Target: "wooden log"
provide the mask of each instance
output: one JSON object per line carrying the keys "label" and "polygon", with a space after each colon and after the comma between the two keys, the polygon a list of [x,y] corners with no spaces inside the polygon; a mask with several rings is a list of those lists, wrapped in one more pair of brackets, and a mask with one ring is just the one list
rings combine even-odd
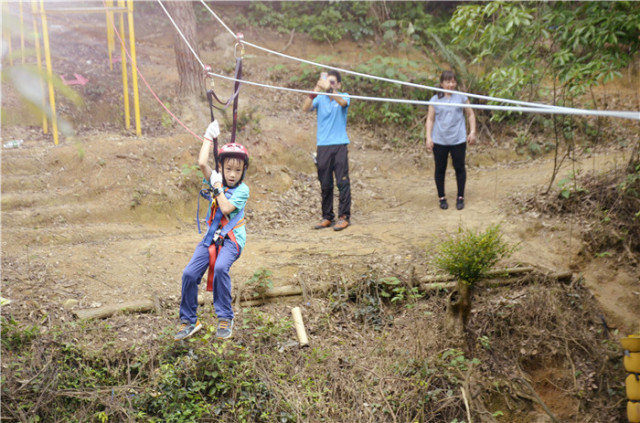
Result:
{"label": "wooden log", "polygon": [[[532,267],[520,267],[516,268],[492,269],[486,272],[485,278],[506,277],[521,274],[534,272],[532,271],[536,270]],[[450,275],[431,275],[429,276],[425,276],[418,279],[418,283],[427,283],[446,282],[455,281],[454,277]]]}
{"label": "wooden log", "polygon": [[144,299],[140,300],[132,301],[120,304],[108,305],[96,308],[84,309],[74,311],[75,318],[84,319],[107,318],[119,312],[123,313],[142,312],[147,312],[153,310],[156,304],[152,299]]}
{"label": "wooden log", "polygon": [[252,301],[261,298],[286,297],[286,296],[303,295],[302,287],[298,285],[284,285],[275,287],[265,290],[265,292],[260,295],[255,296],[251,293],[247,292],[241,297],[241,301]]}
{"label": "wooden log", "polygon": [[[521,281],[520,277],[494,278],[490,279],[483,279],[477,282],[477,286],[482,287],[497,287],[510,285]],[[453,289],[457,286],[457,282],[453,281],[450,282],[423,283],[419,285],[419,291],[426,293],[436,291]],[[573,275],[571,271],[562,272],[547,274],[546,277],[561,281],[569,280]],[[500,274],[495,276],[501,276]]]}

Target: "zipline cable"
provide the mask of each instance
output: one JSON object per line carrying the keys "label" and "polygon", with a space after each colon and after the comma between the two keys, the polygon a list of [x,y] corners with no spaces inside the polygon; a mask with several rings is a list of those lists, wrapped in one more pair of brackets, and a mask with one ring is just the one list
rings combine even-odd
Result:
{"label": "zipline cable", "polygon": [[[528,106],[545,110],[553,109],[571,111],[603,112],[595,110],[588,110],[559,106],[528,102],[475,94],[443,89],[438,87],[433,87],[371,75],[331,66],[303,59],[288,55],[253,44],[246,41],[239,41],[246,45],[278,56],[328,69],[336,70],[345,73],[378,80],[412,87],[422,89],[427,89],[439,92],[450,93],[457,93],[465,95],[469,97],[490,101]],[[595,115],[626,118],[640,120],[640,112],[613,111],[613,114],[606,113],[604,114],[597,113]],[[204,6],[221,24],[226,29],[233,35],[233,32],[228,27],[203,0],[200,0]],[[412,104],[432,104],[427,102],[417,103],[409,100],[407,103]],[[535,112],[530,109],[515,109],[512,111],[526,111]],[[563,113],[566,114],[581,114],[594,115],[593,113]],[[508,109],[497,109],[487,108],[490,110],[510,110]],[[373,99],[373,97],[363,97],[360,99]],[[264,87],[279,89],[277,87],[269,86]],[[618,113],[626,114],[620,116]],[[464,105],[464,107],[469,107],[469,105]]]}
{"label": "zipline cable", "polygon": [[[399,103],[422,105],[433,105],[468,108],[487,110],[495,110],[536,113],[543,114],[591,115],[597,116],[614,117],[637,120],[640,120],[640,112],[616,111],[583,110],[579,109],[547,109],[536,107],[520,107],[493,105],[450,103],[437,103],[429,101],[379,97],[374,97],[344,94],[340,96],[360,100]],[[330,93],[325,93],[299,89],[275,86],[267,84],[259,83],[243,79],[242,83],[270,89],[307,94],[324,95],[333,95]],[[231,81],[239,81],[235,78],[219,74],[213,72],[209,72],[210,75]]]}

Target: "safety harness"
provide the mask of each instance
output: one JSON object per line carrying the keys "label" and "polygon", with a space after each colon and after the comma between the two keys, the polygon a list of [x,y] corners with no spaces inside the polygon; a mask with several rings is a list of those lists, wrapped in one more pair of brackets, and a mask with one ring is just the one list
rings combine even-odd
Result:
{"label": "safety harness", "polygon": [[[228,239],[235,243],[238,251],[240,251],[240,247],[237,241],[233,230],[241,227],[245,224],[244,217],[244,208],[240,209],[236,215],[230,220],[223,214],[217,204],[217,200],[211,198],[211,206],[207,218],[208,226],[208,230],[203,240],[203,244],[208,247],[209,255],[209,267],[207,279],[207,291],[212,291],[216,259],[221,247],[224,245],[225,239]],[[237,187],[225,189],[224,195],[229,200]]]}
{"label": "safety harness", "polygon": [[[203,241],[204,245],[208,247],[209,255],[209,265],[206,291],[213,291],[213,281],[217,256],[226,239],[229,239],[236,244],[236,248],[241,251],[233,230],[244,226],[244,208],[240,209],[236,215],[230,220],[221,212],[216,200],[211,196],[212,188],[209,186],[199,191],[196,220],[197,220],[198,233],[201,233],[199,214],[200,206],[200,196],[210,201],[210,207],[207,215],[208,229]],[[244,46],[241,42],[243,34],[238,32],[235,50],[236,62],[234,92],[228,100],[224,102],[220,100],[213,90],[214,82],[211,78],[211,88],[206,92],[209,105],[211,121],[215,120],[213,112],[213,108],[220,110],[227,108],[233,101],[233,121],[231,137],[231,143],[235,143],[237,124],[237,114],[240,83],[242,76],[242,59],[244,55]],[[213,150],[215,165],[215,172],[220,171],[219,155],[217,137],[213,141]],[[237,186],[233,188],[225,188],[224,194],[227,199],[231,198]],[[211,68],[208,64],[205,68],[205,82],[209,75]],[[219,103],[224,107],[213,106],[213,98]],[[237,53],[240,46],[240,54]]]}
{"label": "safety harness", "polygon": [[[234,51],[236,60],[234,92],[227,101],[223,102],[215,93],[213,89],[215,84],[213,78],[210,79],[210,88],[206,94],[209,106],[211,122],[215,120],[213,109],[224,110],[233,102],[233,116],[231,136],[231,143],[235,143],[237,124],[237,114],[240,85],[240,81],[242,77],[242,61],[244,54],[244,46],[241,42],[243,39],[243,34],[239,32],[236,36],[237,40]],[[209,186],[200,191],[198,198],[197,211],[196,219],[197,223],[198,233],[201,233],[199,214],[200,206],[200,197],[207,199],[211,204],[213,200],[211,196],[212,188]],[[213,140],[213,152],[216,172],[221,172],[218,154],[218,140],[217,137]],[[205,82],[210,77],[209,73],[212,69],[210,65],[205,65]],[[213,101],[214,97],[218,103],[223,104],[223,107],[214,106]],[[238,47],[241,50],[238,52]]]}

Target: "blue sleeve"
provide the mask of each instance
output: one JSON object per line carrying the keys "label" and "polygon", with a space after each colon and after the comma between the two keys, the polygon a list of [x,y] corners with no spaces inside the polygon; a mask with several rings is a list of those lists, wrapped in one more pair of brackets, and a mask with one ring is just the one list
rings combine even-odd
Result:
{"label": "blue sleeve", "polygon": [[234,205],[238,211],[244,208],[249,197],[250,192],[249,187],[245,183],[241,183],[241,185],[234,191],[233,195],[229,199],[230,203]]}
{"label": "blue sleeve", "polygon": [[[347,106],[347,109],[350,105],[350,97],[343,97],[341,98],[347,102],[346,108]],[[350,94],[346,93],[341,93],[348,96]]]}

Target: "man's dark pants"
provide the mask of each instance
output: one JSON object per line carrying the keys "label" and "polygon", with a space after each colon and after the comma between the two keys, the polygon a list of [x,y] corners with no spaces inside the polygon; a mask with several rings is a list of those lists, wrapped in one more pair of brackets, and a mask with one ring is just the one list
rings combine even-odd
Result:
{"label": "man's dark pants", "polygon": [[348,160],[348,144],[343,144],[339,145],[317,146],[317,164],[318,178],[321,184],[322,202],[322,212],[323,218],[332,221],[334,220],[333,203],[334,175],[339,192],[339,217],[345,217],[348,222],[350,218],[351,199]]}

